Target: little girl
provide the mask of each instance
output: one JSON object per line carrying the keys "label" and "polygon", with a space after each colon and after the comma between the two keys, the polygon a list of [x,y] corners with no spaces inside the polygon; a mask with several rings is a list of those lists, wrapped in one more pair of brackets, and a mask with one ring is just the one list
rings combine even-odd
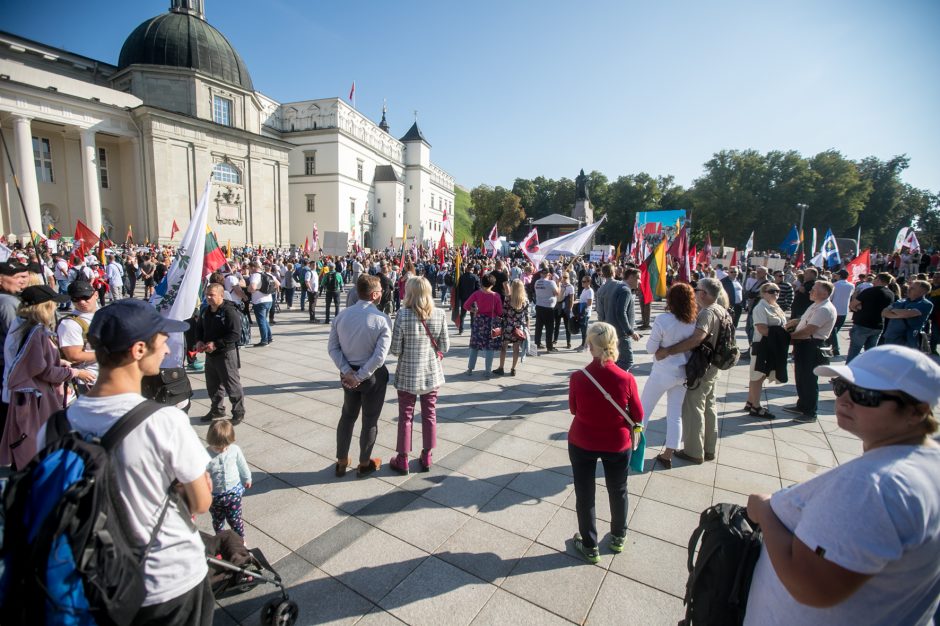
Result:
{"label": "little girl", "polygon": [[222,532],[226,519],[234,531],[244,539],[244,525],[242,519],[242,495],[246,489],[251,487],[252,479],[250,470],[240,447],[234,444],[235,438],[234,428],[230,420],[214,420],[207,433],[208,450],[211,459],[207,467],[212,483],[212,501],[210,512],[214,531],[218,533]]}

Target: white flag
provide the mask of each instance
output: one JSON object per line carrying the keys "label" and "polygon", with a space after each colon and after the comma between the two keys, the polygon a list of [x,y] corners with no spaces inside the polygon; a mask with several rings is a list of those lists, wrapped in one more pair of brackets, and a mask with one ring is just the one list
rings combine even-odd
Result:
{"label": "white flag", "polygon": [[[190,223],[177,250],[175,258],[164,279],[156,289],[151,301],[160,314],[171,319],[183,321],[191,318],[199,302],[201,285],[202,286],[208,204],[211,182],[211,176],[207,181]],[[161,367],[182,367],[184,363],[184,342],[183,333],[172,333],[167,341],[170,351]]]}
{"label": "white flag", "polygon": [[499,241],[499,237],[497,229],[498,224],[494,224],[494,226],[491,231],[489,235],[487,240],[486,245],[489,249],[489,256],[496,258],[498,253]]}
{"label": "white flag", "polygon": [[545,259],[554,260],[562,256],[571,257],[579,255],[590,242],[600,224],[606,219],[606,214],[599,221],[563,236],[540,243],[538,251],[527,255],[534,263],[539,264]]}
{"label": "white flag", "polygon": [[444,209],[443,213],[442,224],[442,228],[443,232],[448,233],[453,237],[453,226],[446,209]]}
{"label": "white flag", "polygon": [[10,257],[12,255],[12,251],[9,247],[2,243],[0,243],[0,263],[6,262]]}
{"label": "white flag", "polygon": [[904,246],[907,239],[909,228],[907,227],[902,227],[899,231],[896,237],[894,248],[894,252],[900,251],[903,246]]}
{"label": "white flag", "polygon": [[920,251],[920,246],[916,236],[916,231],[912,228],[910,228],[907,235],[904,240],[903,247],[907,247],[910,253],[915,253]]}
{"label": "white flag", "polygon": [[754,246],[754,232],[753,230],[745,246],[744,255],[746,261],[747,258],[753,250]]}
{"label": "white flag", "polygon": [[816,254],[817,238],[817,234],[816,229],[814,226],[812,229],[812,237],[811,254],[814,255]]}

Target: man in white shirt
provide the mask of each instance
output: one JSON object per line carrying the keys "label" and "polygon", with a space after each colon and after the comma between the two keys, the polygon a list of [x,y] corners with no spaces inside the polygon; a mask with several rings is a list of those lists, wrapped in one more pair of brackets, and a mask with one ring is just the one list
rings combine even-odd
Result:
{"label": "man in white shirt", "polygon": [[805,423],[815,423],[818,403],[818,379],[813,371],[815,367],[828,363],[821,348],[832,332],[836,318],[836,311],[829,299],[833,291],[832,283],[818,279],[808,295],[813,303],[799,318],[791,320],[785,325],[785,329],[792,332],[794,371],[794,375],[798,399],[796,405],[784,407],[784,410],[794,414],[794,421]]}
{"label": "man in white shirt", "polygon": [[[262,276],[263,270],[260,262],[256,260],[251,263],[251,272],[248,283],[248,291],[251,298],[252,308],[259,328],[260,340],[253,347],[263,347],[269,345],[272,341],[272,335],[269,320],[269,313],[273,303],[272,293],[263,293],[262,288],[263,283]],[[269,275],[266,280],[271,280]]]}
{"label": "man in white shirt", "polygon": [[560,290],[555,281],[551,279],[548,267],[543,267],[540,271],[540,277],[536,282],[534,287],[535,293],[535,306],[536,318],[535,339],[537,346],[541,347],[540,343],[543,327],[546,332],[546,342],[547,352],[557,352],[553,345],[554,309]]}
{"label": "man in white shirt", "polygon": [[125,271],[121,263],[117,262],[114,255],[108,255],[107,259],[108,263],[105,269],[107,279],[109,287],[108,298],[110,303],[117,301],[123,291],[124,283],[124,277]]}
{"label": "man in white shirt", "polygon": [[836,314],[835,324],[827,343],[832,349],[833,356],[840,356],[840,348],[838,338],[838,334],[842,327],[849,311],[849,304],[852,298],[855,286],[847,280],[849,275],[847,270],[843,269],[838,272],[839,280],[834,284],[831,301],[835,308]]}
{"label": "man in white shirt", "polygon": [[[74,312],[63,317],[56,328],[58,343],[63,358],[71,363],[73,368],[91,371],[97,376],[98,366],[95,355],[88,342],[88,331],[94,315],[98,308],[98,294],[89,282],[82,281],[74,281],[69,285],[68,290]],[[76,390],[80,395],[86,393],[91,386],[82,381],[75,380]]]}
{"label": "man in white shirt", "polygon": [[[183,411],[168,406],[155,412],[125,437],[112,454],[119,497],[127,513],[127,527],[136,549],[142,550],[150,539],[157,518],[171,489],[180,494],[179,503],[172,498],[167,513],[144,564],[145,600],[133,623],[148,626],[209,626],[212,622],[214,605],[203,544],[190,515],[207,513],[212,501],[211,486],[206,469],[209,457]],[[87,335],[100,367],[98,380],[88,394],[80,397],[68,408],[67,416],[72,428],[85,435],[101,437],[123,416],[145,400],[140,393],[142,376],[158,374],[163,358],[168,354],[167,333],[186,331],[187,323],[162,317],[146,302],[130,298],[105,307],[94,316]],[[44,426],[36,437],[39,447],[46,445]]]}

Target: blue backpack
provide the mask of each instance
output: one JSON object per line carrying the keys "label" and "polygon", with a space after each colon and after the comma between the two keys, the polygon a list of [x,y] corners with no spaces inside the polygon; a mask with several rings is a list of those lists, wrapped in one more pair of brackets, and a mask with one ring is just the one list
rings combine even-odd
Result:
{"label": "blue backpack", "polygon": [[151,415],[166,405],[147,400],[136,406],[115,423],[101,439],[86,439],[71,429],[65,410],[57,412],[47,423],[47,444],[27,466],[12,477],[3,496],[5,531],[3,551],[4,569],[0,582],[3,622],[11,624],[58,625],[121,625],[130,624],[145,599],[143,563],[165,518],[170,501],[168,497],[148,543],[142,551],[134,549],[110,454],[125,437]]}

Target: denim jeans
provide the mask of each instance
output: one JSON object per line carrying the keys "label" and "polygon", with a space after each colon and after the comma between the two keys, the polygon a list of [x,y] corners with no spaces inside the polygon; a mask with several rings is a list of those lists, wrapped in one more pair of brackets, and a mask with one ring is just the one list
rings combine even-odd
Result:
{"label": "denim jeans", "polygon": [[[488,374],[491,371],[494,354],[494,350],[483,350],[485,365],[485,370]],[[468,370],[472,372],[475,367],[479,350],[470,347],[469,351]]]}
{"label": "denim jeans", "polygon": [[626,534],[627,514],[627,485],[628,467],[632,452],[630,447],[621,452],[598,452],[585,450],[569,442],[568,449],[572,470],[579,530],[584,546],[590,548],[597,546],[598,540],[596,526],[595,497],[596,485],[595,480],[596,464],[599,459],[603,465],[611,513],[610,534],[621,537]]}
{"label": "denim jeans", "polygon": [[271,343],[272,337],[268,316],[273,303],[271,302],[262,302],[253,304],[253,309],[260,333],[260,343]]}
{"label": "denim jeans", "polygon": [[869,350],[877,346],[878,341],[883,329],[870,328],[857,325],[853,325],[850,331],[850,345],[846,360],[848,364],[864,350]]}

